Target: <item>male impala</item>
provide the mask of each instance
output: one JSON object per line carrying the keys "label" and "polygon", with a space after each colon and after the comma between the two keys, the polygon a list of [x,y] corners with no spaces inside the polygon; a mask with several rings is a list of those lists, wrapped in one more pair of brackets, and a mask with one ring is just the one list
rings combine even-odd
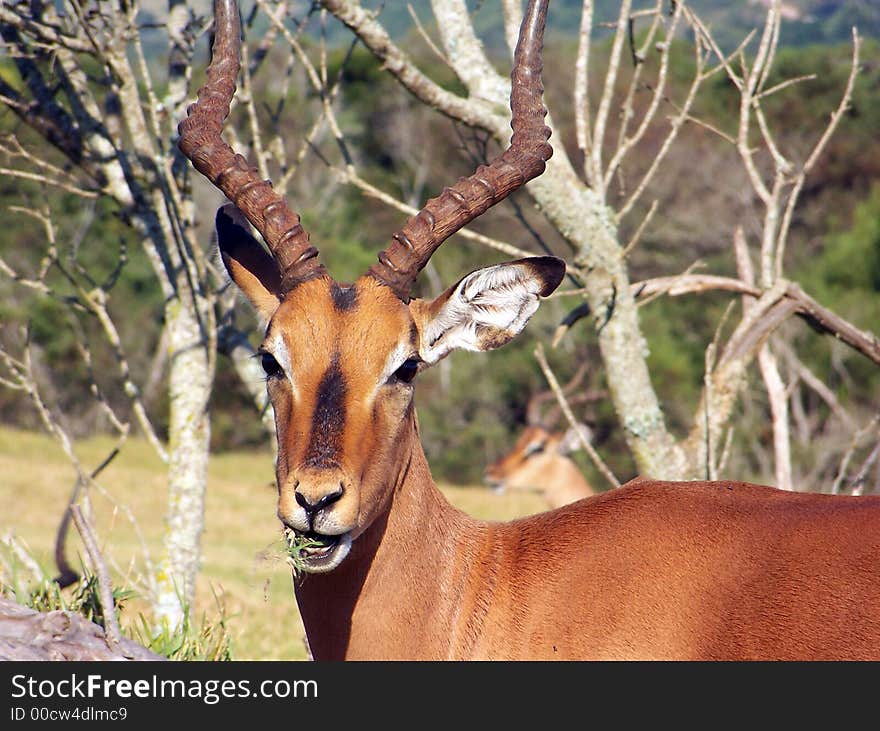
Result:
{"label": "male impala", "polygon": [[675,483],[638,479],[621,488],[557,510],[504,524],[478,522],[450,506],[433,483],[420,442],[413,404],[413,378],[455,348],[485,350],[503,345],[522,329],[540,301],[560,283],[564,267],[559,260],[540,256],[473,272],[433,301],[409,300],[410,286],[435,249],[451,234],[542,171],[551,152],[541,99],[540,68],[546,1],[530,1],[515,58],[511,99],[514,135],[507,152],[431,200],[402,229],[368,272],[351,285],[336,283],[319,264],[295,213],[219,138],[238,72],[239,20],[233,0],[215,0],[216,36],[208,80],[181,127],[180,148],[261,233],[272,255],[258,244],[231,206],[217,216],[219,247],[231,278],[269,324],[260,348],[278,429],[278,514],[287,530],[316,542],[304,555],[306,577],[294,587],[312,653],[321,658],[880,658],[880,499],[784,493],[771,488],[734,482]]}

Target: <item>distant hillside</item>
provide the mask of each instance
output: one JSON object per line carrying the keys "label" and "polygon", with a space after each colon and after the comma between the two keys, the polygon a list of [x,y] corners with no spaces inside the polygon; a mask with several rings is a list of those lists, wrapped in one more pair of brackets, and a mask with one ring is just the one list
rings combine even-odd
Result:
{"label": "distant hillside", "polygon": [[[862,36],[880,38],[880,0],[783,0],[782,11],[784,21],[780,40],[782,45],[830,44],[849,40],[852,26],[856,26]],[[753,28],[761,26],[770,0],[690,0],[689,4],[710,26],[723,48],[732,48]],[[429,27],[433,20],[429,0],[361,0],[365,7],[381,10],[380,18],[393,37],[400,38],[412,32],[414,26],[406,5],[411,5],[423,24]],[[481,37],[489,48],[500,48],[503,44],[503,31],[501,25],[501,0],[468,0],[468,6],[473,9],[476,27]],[[548,23],[556,32],[576,36],[579,26],[582,0],[553,0]],[[594,26],[599,34],[603,32],[600,24],[613,21],[620,6],[619,0],[593,0],[596,9]],[[167,0],[142,0],[141,6],[146,17],[161,19],[167,11]],[[341,25],[334,22],[327,27],[332,39],[341,42],[348,37]],[[200,12],[208,12],[211,0],[191,0]],[[295,13],[301,17],[310,3],[300,0],[301,9]],[[635,0],[634,7],[647,7],[647,0]],[[246,11],[252,6],[250,0],[240,0]]]}
{"label": "distant hillside", "polygon": [[[829,44],[849,40],[852,26],[857,26],[862,36],[880,38],[880,0],[784,0],[782,6],[783,22],[781,40],[782,45]],[[752,28],[761,27],[770,0],[690,0],[689,4],[711,27],[723,47],[735,46]],[[398,37],[410,31],[413,25],[406,6],[410,3],[424,24],[432,20],[429,0],[411,0],[407,3],[400,0],[362,0],[365,7],[382,8],[381,18],[393,36]],[[476,27],[487,46],[496,47],[503,43],[503,32],[500,22],[500,0],[468,0],[469,7],[473,8]],[[558,32],[575,36],[579,28],[582,0],[552,0],[548,24]],[[594,0],[595,12],[594,27],[598,28],[600,23],[614,21],[620,6],[619,0]],[[634,7],[647,7],[648,2],[636,0]]]}
{"label": "distant hillside", "polygon": [[[851,39],[851,27],[856,26],[862,36],[880,38],[880,2],[876,0],[784,0],[782,4],[783,21],[780,39],[782,45],[832,44]],[[761,26],[770,0],[692,0],[689,4],[711,25],[719,41],[726,46],[736,43],[752,28]]]}
{"label": "distant hillside", "polygon": [[[799,45],[836,43],[849,40],[852,26],[857,26],[863,36],[880,37],[880,0],[784,0],[782,4],[783,25],[780,39],[781,45]],[[690,0],[689,5],[710,25],[722,47],[734,47],[752,28],[761,27],[771,0]],[[548,24],[559,32],[576,35],[580,21],[582,0],[553,0]],[[476,8],[477,27],[490,42],[498,42],[502,37],[498,21],[500,0],[471,1],[467,4]],[[594,25],[615,20],[620,7],[620,0],[595,0],[596,15]],[[405,3],[386,3],[383,13],[395,18],[395,23],[409,23]],[[423,17],[430,17],[430,3],[426,0],[417,0],[412,7],[424,8]],[[648,2],[636,0],[633,4],[636,8],[648,7]]]}

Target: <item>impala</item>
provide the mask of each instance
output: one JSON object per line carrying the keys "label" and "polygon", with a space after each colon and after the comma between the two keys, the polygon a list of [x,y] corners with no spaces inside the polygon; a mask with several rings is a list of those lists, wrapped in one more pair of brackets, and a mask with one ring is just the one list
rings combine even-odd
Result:
{"label": "impala", "polygon": [[[314,658],[880,658],[880,499],[789,493],[736,481],[676,483],[644,479],[566,507],[508,523],[482,523],[453,508],[434,484],[420,442],[412,395],[415,377],[454,349],[486,350],[501,346],[521,331],[540,301],[560,283],[565,265],[553,257],[536,257],[472,272],[431,302],[410,298],[411,285],[434,251],[450,235],[542,171],[550,156],[540,75],[546,0],[529,2],[514,60],[511,97],[513,138],[503,155],[442,192],[406,223],[368,271],[352,284],[336,283],[320,265],[295,212],[220,137],[238,71],[240,22],[233,0],[215,0],[215,45],[206,83],[180,126],[180,149],[234,203],[220,209],[216,221],[220,252],[231,278],[268,324],[260,350],[277,426],[278,515],[287,531],[311,539],[303,556],[305,574],[294,590]],[[270,254],[252,236],[239,212],[261,233]]]}
{"label": "impala", "polygon": [[578,438],[573,428],[565,432],[555,431],[542,424],[529,424],[522,431],[511,449],[494,462],[487,466],[484,475],[486,482],[497,491],[512,490],[539,492],[552,510],[598,493],[583,476],[578,465],[567,455],[579,448]]}
{"label": "impala", "polygon": [[[541,391],[530,396],[526,408],[526,425],[511,449],[485,468],[484,480],[497,491],[514,490],[539,492],[552,510],[598,493],[585,478],[577,465],[568,455],[582,446],[576,428],[571,427],[564,432],[556,428],[562,413],[558,405],[545,410],[545,404],[556,398],[553,391]],[[597,396],[596,392],[585,391],[574,393],[587,371],[584,363],[562,390],[570,404],[580,401],[594,400]],[[590,430],[584,423],[577,427],[586,440],[590,438]]]}

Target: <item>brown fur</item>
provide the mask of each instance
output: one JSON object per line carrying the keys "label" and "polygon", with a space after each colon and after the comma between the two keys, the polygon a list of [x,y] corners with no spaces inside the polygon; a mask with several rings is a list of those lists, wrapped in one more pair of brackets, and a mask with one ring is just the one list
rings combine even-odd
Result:
{"label": "brown fur", "polygon": [[541,100],[540,51],[547,2],[529,2],[515,58],[511,96],[514,136],[503,155],[426,203],[351,289],[330,280],[296,215],[219,136],[236,77],[240,29],[235,2],[217,2],[214,51],[205,86],[181,127],[180,147],[197,168],[243,208],[269,244],[272,261],[233,214],[218,221],[219,244],[227,270],[269,325],[262,347],[278,432],[278,515],[292,530],[320,538],[303,559],[312,572],[296,583],[296,595],[314,656],[319,659],[366,658],[472,659],[477,658],[880,659],[880,498],[795,494],[743,483],[673,483],[645,480],[526,519],[498,524],[476,521],[450,506],[432,481],[419,440],[409,377],[397,376],[401,365],[418,357],[432,364],[455,348],[478,349],[498,346],[523,328],[540,295],[552,293],[564,275],[564,262],[548,256],[465,281],[483,289],[465,301],[445,295],[431,303],[408,302],[411,283],[438,245],[466,223],[540,173],[551,153]]}

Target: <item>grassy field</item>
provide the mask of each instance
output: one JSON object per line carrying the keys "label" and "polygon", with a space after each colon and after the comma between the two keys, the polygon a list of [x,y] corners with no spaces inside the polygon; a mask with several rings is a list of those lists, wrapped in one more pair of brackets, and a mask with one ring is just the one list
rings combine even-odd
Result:
{"label": "grassy field", "polygon": [[[226,453],[213,456],[210,463],[202,569],[197,590],[195,617],[219,618],[218,597],[228,626],[234,659],[305,659],[303,630],[294,600],[289,569],[280,556],[280,533],[275,511],[272,458],[268,452]],[[101,490],[90,492],[94,521],[104,555],[112,562],[115,584],[131,586],[147,566],[145,555],[159,560],[166,499],[165,467],[146,442],[132,438],[98,479]],[[12,535],[25,544],[47,574],[55,575],[53,556],[54,535],[75,479],[74,470],[56,442],[49,436],[0,428],[0,536]],[[507,519],[543,510],[543,502],[538,496],[524,493],[497,495],[484,488],[441,486],[451,502],[472,515],[490,519]],[[109,439],[95,438],[76,443],[76,453],[85,468],[91,470],[105,458],[113,444]],[[126,605],[122,624],[135,623],[147,604],[137,597]],[[79,567],[80,541],[73,528],[68,544],[70,560]]]}

